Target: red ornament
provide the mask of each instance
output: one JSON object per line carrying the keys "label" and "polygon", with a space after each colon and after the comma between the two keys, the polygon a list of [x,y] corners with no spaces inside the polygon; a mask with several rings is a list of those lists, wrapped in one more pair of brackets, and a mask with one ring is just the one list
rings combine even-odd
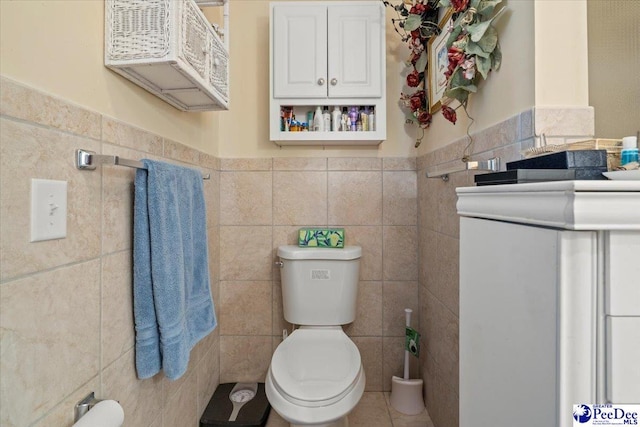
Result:
{"label": "red ornament", "polygon": [[417,70],[415,70],[408,75],[406,80],[409,87],[416,87],[420,84],[421,80],[419,74]]}
{"label": "red ornament", "polygon": [[442,112],[445,119],[449,121],[455,125],[455,124],[457,120],[457,116],[456,111],[452,108],[448,106],[444,105],[446,106],[442,106]]}

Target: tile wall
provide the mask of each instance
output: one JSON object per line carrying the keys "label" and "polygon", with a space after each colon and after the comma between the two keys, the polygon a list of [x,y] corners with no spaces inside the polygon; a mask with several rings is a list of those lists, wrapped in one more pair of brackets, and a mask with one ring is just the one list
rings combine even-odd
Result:
{"label": "tile wall", "polygon": [[[436,427],[458,427],[458,388],[459,384],[458,361],[459,299],[458,263],[459,251],[459,218],[457,214],[455,187],[474,186],[473,172],[451,173],[448,183],[438,178],[426,178],[426,171],[446,167],[459,162],[469,142],[469,138],[463,138],[417,159],[419,258],[420,329],[424,340],[424,351],[421,355],[420,371],[425,384],[425,398],[428,411]],[[594,117],[592,108],[536,108],[521,113],[491,127],[473,134],[473,145],[471,149],[474,160],[484,160],[494,157],[501,157],[503,171],[506,162],[522,158],[521,152],[540,143],[541,135],[545,135],[548,144],[590,139],[594,133]]]}
{"label": "tile wall", "polygon": [[[333,226],[346,228],[346,243],[363,247],[357,320],[345,329],[360,349],[367,374],[367,391],[389,391],[391,375],[402,375],[404,307],[412,307],[418,324],[418,271],[417,184],[414,158],[301,158],[217,159],[179,144],[2,78],[0,112],[1,149],[0,242],[1,255],[0,278],[1,383],[0,422],[7,426],[71,426],[74,404],[93,390],[99,398],[119,399],[127,415],[127,426],[175,427],[196,424],[218,382],[263,380],[272,354],[288,325],[282,317],[279,272],[273,266],[278,245],[294,243],[300,226]],[[197,167],[213,177],[205,185],[207,203],[212,289],[220,327],[194,349],[187,374],[176,382],[169,381],[160,374],[149,380],[137,381],[134,365],[134,330],[132,313],[131,252],[134,169],[106,166],[94,171],[77,171],[72,156],[77,147],[130,159],[153,158]],[[33,177],[68,181],[68,234],[66,239],[29,243],[30,182]]]}
{"label": "tile wall", "polygon": [[301,227],[345,227],[345,244],[363,246],[357,320],[344,328],[360,349],[367,377],[366,391],[390,390],[391,375],[402,375],[404,323],[404,307],[412,307],[416,312],[416,325],[418,320],[417,212],[415,159],[377,158],[263,158],[257,159],[222,159],[220,175],[220,308],[221,381],[263,380],[269,365],[271,355],[281,340],[283,329],[292,330],[282,316],[280,273],[274,265],[278,245],[297,244],[297,230]]}
{"label": "tile wall", "polygon": [[[8,427],[38,426],[69,426],[73,423],[74,405],[93,390],[98,398],[118,399],[127,414],[126,425],[159,427],[196,426],[202,412],[219,381],[219,328],[198,344],[192,352],[188,372],[174,383],[159,375],[144,381],[137,380],[134,365],[134,329],[132,311],[132,213],[134,170],[126,167],[105,166],[95,171],[78,171],[74,164],[74,150],[80,148],[132,159],[153,158],[197,167],[212,176],[205,184],[213,297],[218,302],[218,276],[219,160],[179,144],[2,78],[0,82],[0,334],[0,425]],[[67,238],[30,243],[30,187],[32,178],[68,181]]]}
{"label": "tile wall", "polygon": [[[367,376],[367,391],[389,391],[391,375],[402,375],[404,308],[411,307],[423,337],[421,360],[413,366],[412,377],[423,376],[428,410],[436,427],[458,427],[458,228],[455,187],[473,185],[472,173],[453,173],[449,182],[425,178],[427,168],[447,166],[461,157],[467,142],[466,138],[418,158],[292,158],[218,159],[5,79],[0,78],[0,423],[4,426],[71,426],[74,404],[92,390],[98,397],[119,399],[127,414],[127,426],[156,427],[195,426],[218,382],[264,380],[272,352],[280,342],[283,328],[291,329],[282,317],[280,277],[274,265],[278,245],[295,243],[298,227],[333,226],[346,228],[346,244],[363,246],[357,320],[344,328],[360,349]],[[206,186],[212,289],[220,326],[194,349],[187,374],[176,382],[167,381],[161,374],[149,380],[137,381],[134,366],[134,334],[131,304],[131,255],[133,169],[107,166],[92,172],[75,170],[72,153],[78,148],[135,159],[147,157],[195,166],[212,175]],[[534,145],[544,133],[548,143],[575,141],[593,136],[593,111],[589,109],[534,108],[472,135],[474,160],[500,156],[504,162],[520,158],[520,150]],[[29,243],[30,178],[66,180],[69,186],[67,239]]]}

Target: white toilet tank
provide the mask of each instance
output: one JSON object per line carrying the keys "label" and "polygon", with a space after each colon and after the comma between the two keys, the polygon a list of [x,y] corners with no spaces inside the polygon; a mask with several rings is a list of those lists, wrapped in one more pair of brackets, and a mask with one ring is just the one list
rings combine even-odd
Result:
{"label": "white toilet tank", "polygon": [[304,248],[296,246],[279,246],[277,254],[281,262],[281,277],[284,319],[293,324],[318,326],[341,325],[353,322],[356,315],[356,309],[361,246],[347,246],[343,248]]}

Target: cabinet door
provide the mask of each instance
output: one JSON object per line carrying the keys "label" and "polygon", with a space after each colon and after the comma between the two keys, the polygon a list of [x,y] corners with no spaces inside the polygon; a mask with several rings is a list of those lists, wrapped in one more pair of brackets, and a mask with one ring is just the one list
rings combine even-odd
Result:
{"label": "cabinet door", "polygon": [[382,97],[382,72],[384,52],[382,38],[384,34],[384,6],[380,4],[352,6],[348,5],[329,5],[328,10],[328,39],[329,43],[328,62],[329,97]]}
{"label": "cabinet door", "polygon": [[639,284],[640,266],[637,259],[640,252],[640,232],[623,230],[606,232],[605,239],[605,291],[606,337],[605,343],[606,353],[606,401],[619,404],[640,402],[640,288]]}
{"label": "cabinet door", "polygon": [[[595,395],[594,373],[595,355],[592,351],[595,334],[594,314],[596,281],[596,237],[594,232],[557,230],[502,222],[463,217],[460,221],[460,253],[459,384],[460,427],[507,427],[572,426],[572,405],[576,402],[592,402]],[[542,410],[531,410],[533,401]]]}
{"label": "cabinet door", "polygon": [[273,75],[273,97],[278,98],[323,98],[327,96],[327,6],[295,5],[274,6],[272,19],[273,27],[272,63]]}
{"label": "cabinet door", "polygon": [[605,242],[607,249],[605,253],[606,314],[618,316],[635,316],[640,318],[640,283],[640,265],[638,258],[640,251],[640,232],[626,231],[608,231]]}
{"label": "cabinet door", "polygon": [[[556,384],[556,369],[557,279],[559,266],[556,253],[558,237],[558,231],[463,217],[460,222],[460,328],[459,333],[460,381],[459,398],[461,427],[489,426],[502,427],[517,425],[524,427],[556,426],[557,397]],[[532,402],[545,411],[529,411]]]}
{"label": "cabinet door", "polygon": [[606,323],[607,330],[606,351],[606,396],[607,402],[623,404],[640,402],[640,317],[607,316]]}

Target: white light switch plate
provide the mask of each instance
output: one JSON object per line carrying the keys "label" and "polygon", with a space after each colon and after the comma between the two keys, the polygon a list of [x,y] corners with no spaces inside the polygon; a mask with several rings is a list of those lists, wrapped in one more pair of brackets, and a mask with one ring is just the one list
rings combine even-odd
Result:
{"label": "white light switch plate", "polygon": [[32,179],[31,192],[31,242],[64,238],[66,237],[67,223],[67,181],[48,180],[40,179]]}

